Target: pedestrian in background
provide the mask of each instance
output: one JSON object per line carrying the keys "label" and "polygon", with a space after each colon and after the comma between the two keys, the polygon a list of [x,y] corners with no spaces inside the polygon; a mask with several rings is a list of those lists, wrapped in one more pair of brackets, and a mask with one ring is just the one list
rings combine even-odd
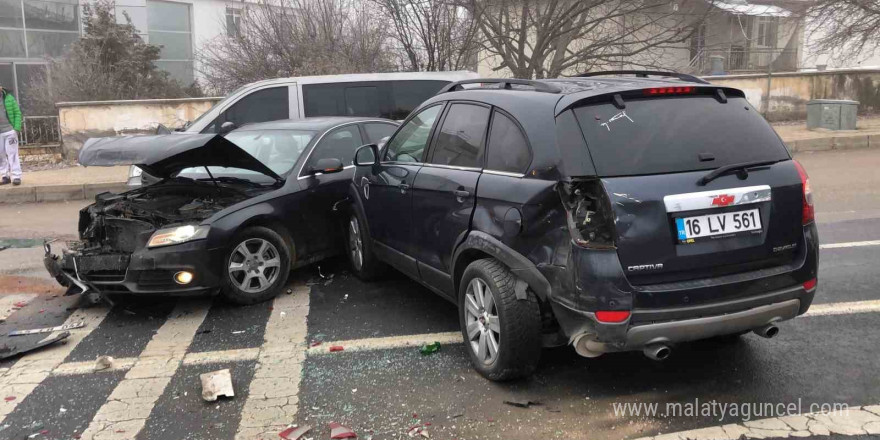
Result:
{"label": "pedestrian in background", "polygon": [[0,113],[0,178],[1,176],[0,185],[10,184],[10,182],[14,185],[20,185],[22,173],[19,156],[19,150],[18,133],[21,129],[22,115],[15,97],[0,84],[0,94],[3,100],[4,108]]}

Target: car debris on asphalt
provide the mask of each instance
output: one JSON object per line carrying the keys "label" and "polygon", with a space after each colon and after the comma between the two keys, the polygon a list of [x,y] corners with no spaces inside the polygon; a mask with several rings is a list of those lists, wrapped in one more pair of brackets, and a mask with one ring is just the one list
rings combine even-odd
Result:
{"label": "car debris on asphalt", "polygon": [[334,345],[329,347],[329,351],[332,352],[337,352],[344,351],[344,346]]}
{"label": "car debris on asphalt", "polygon": [[440,342],[435,341],[434,343],[422,345],[420,348],[420,353],[423,355],[428,355],[433,354],[439,351],[441,347]]}
{"label": "car debris on asphalt", "polygon": [[7,336],[17,336],[34,334],[45,333],[75,329],[85,327],[85,321],[80,321],[80,322],[51,327],[40,328],[23,330],[19,330],[11,331]]}
{"label": "car debris on asphalt", "polygon": [[0,348],[0,360],[8,358],[32,351],[55,343],[69,337],[71,332],[65,331],[55,335],[51,335],[33,344],[21,346],[13,345],[5,345]]}
{"label": "car debris on asphalt", "polygon": [[289,425],[285,430],[281,431],[278,435],[282,438],[288,440],[298,440],[302,438],[304,434],[305,434],[311,430],[311,426],[305,425],[300,427],[297,425]]}
{"label": "car debris on asphalt", "polygon": [[96,358],[95,371],[98,371],[111,368],[113,368],[114,358],[110,356],[103,355]]}
{"label": "car debris on asphalt", "polygon": [[202,385],[202,396],[203,400],[211,402],[216,401],[219,396],[234,397],[234,392],[229,368],[202,374],[201,373],[200,378]]}
{"label": "car debris on asphalt", "polygon": [[352,430],[336,422],[330,422],[329,425],[331,431],[330,436],[331,439],[338,439],[357,438],[357,434]]}
{"label": "car debris on asphalt", "polygon": [[504,404],[516,407],[523,408],[528,408],[531,406],[536,406],[541,405],[541,402],[528,400],[507,400],[503,401]]}

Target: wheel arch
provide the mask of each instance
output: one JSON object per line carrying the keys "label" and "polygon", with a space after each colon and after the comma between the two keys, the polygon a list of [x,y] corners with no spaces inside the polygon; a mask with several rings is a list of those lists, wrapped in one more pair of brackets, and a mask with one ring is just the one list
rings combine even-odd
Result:
{"label": "wheel arch", "polygon": [[266,227],[274,230],[284,239],[290,250],[292,268],[298,259],[298,249],[297,245],[299,241],[292,230],[277,216],[277,212],[271,205],[263,203],[249,207],[225,217],[212,224],[212,230],[217,229],[223,232],[212,237],[211,247],[227,247],[236,235],[247,228],[258,226]]}
{"label": "wheel arch", "polygon": [[[464,272],[468,265],[477,260],[487,258],[495,258],[507,266],[516,277],[527,284],[542,302],[548,300],[552,295],[550,283],[531,261],[524,256],[490,235],[480,231],[471,231],[462,243],[456,248],[453,258],[453,285],[457,292]],[[518,299],[526,299],[520,296],[521,292],[517,292]]]}

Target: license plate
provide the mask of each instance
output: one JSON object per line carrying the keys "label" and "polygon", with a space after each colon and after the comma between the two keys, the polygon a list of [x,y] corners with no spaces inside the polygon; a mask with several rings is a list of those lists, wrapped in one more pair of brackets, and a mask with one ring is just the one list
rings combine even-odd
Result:
{"label": "license plate", "polygon": [[758,208],[744,211],[722,213],[688,217],[675,218],[678,239],[681,244],[692,243],[704,238],[710,238],[714,239],[731,237],[745,233],[757,233],[762,229],[760,214]]}

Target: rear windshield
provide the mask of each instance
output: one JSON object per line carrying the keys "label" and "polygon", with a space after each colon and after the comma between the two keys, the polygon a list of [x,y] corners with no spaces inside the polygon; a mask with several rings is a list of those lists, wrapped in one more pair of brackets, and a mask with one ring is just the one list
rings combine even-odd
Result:
{"label": "rear windshield", "polygon": [[592,104],[574,109],[588,146],[591,157],[600,176],[621,176],[668,173],[714,169],[725,165],[755,161],[785,160],[789,158],[788,152],[769,124],[741,97],[731,97],[723,104],[711,96],[628,99],[623,110],[608,102]]}

